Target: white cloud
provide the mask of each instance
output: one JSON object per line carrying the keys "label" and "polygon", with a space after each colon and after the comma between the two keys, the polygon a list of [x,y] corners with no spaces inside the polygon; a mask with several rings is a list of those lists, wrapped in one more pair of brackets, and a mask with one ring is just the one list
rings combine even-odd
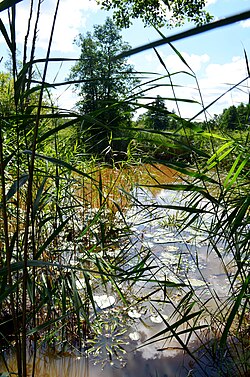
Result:
{"label": "white cloud", "polygon": [[250,28],[250,19],[243,21],[240,22],[240,26],[244,28]]}
{"label": "white cloud", "polygon": [[[73,41],[76,36],[84,29],[87,17],[90,16],[89,11],[95,11],[99,9],[95,1],[91,0],[77,1],[79,0],[61,0],[59,6],[58,15],[56,21],[52,47],[54,51],[58,51],[67,53],[74,51]],[[45,49],[47,49],[50,36],[54,13],[56,4],[56,0],[45,0],[41,6],[41,11],[38,26],[39,31],[36,46]],[[30,10],[29,5],[25,0],[17,5],[17,41],[22,45],[26,34],[29,14]],[[32,32],[35,24],[36,11],[36,7],[35,6],[32,19],[31,30]]]}
{"label": "white cloud", "polygon": [[205,105],[209,105],[216,99],[224,93],[233,88],[234,85],[239,83],[241,80],[246,79],[243,83],[236,88],[230,91],[217,101],[209,111],[212,113],[220,113],[223,109],[232,105],[238,105],[242,102],[247,103],[249,93],[247,75],[245,59],[237,56],[231,59],[231,61],[224,64],[209,64],[206,69],[204,77],[198,80]]}
{"label": "white cloud", "polygon": [[209,6],[216,3],[218,0],[206,0],[206,6]]}
{"label": "white cloud", "polygon": [[[172,73],[183,70],[188,71],[186,70],[190,71],[189,70],[188,66],[194,71],[194,72],[198,72],[202,67],[203,64],[209,62],[210,58],[207,54],[199,55],[193,54],[189,54],[185,52],[181,52],[182,57],[188,65],[187,66],[176,54],[172,54],[165,57],[162,53],[160,55],[169,72]],[[158,66],[158,70],[162,72],[164,70],[163,66],[159,64]],[[150,60],[149,55],[146,60]],[[158,57],[155,57],[155,61],[157,61]]]}
{"label": "white cloud", "polygon": [[[231,61],[223,64],[215,63],[209,63],[210,60],[208,55],[192,55],[182,52],[182,56],[186,59],[196,74],[203,101],[206,107],[228,90],[245,78],[247,78],[247,73],[246,64],[244,58],[236,56],[232,57]],[[201,99],[195,79],[188,75],[182,73],[172,76],[172,80],[174,88],[167,86],[158,87],[147,93],[148,96],[154,96],[159,95],[166,98],[173,98],[166,101],[166,105],[169,110],[175,109],[177,113],[177,107],[174,98],[174,94],[179,99],[178,104],[180,111],[180,115],[183,117],[191,118],[197,114],[202,110]],[[228,107],[233,104],[237,106],[242,102],[246,103],[248,99],[249,88],[247,87],[248,81],[246,80],[243,84],[226,94],[207,110],[210,115],[221,113],[223,109]],[[175,57],[172,55],[164,59],[171,73],[172,72],[177,72],[181,67]],[[180,99],[197,101],[199,104],[185,102]],[[164,83],[169,85],[169,79],[165,78]],[[204,118],[200,114],[199,119]]]}
{"label": "white cloud", "polygon": [[235,84],[241,80],[245,77],[247,77],[247,73],[246,68],[247,70],[245,59],[241,57],[236,56],[232,58],[230,62],[223,64],[209,64],[206,69],[206,86],[211,88],[217,85],[228,85]]}

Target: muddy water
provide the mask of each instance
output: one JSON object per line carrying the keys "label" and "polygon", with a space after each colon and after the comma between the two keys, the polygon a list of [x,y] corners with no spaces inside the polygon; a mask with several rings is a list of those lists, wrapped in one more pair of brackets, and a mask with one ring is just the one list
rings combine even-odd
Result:
{"label": "muddy water", "polygon": [[[101,167],[92,173],[87,173],[92,177],[93,181],[85,178],[81,181],[78,180],[78,184],[73,188],[79,197],[79,199],[90,204],[94,208],[100,206],[100,197],[99,193],[100,183],[101,181],[102,190],[108,207],[112,208],[112,210],[117,211],[117,207],[113,205],[115,200],[122,209],[129,204],[128,197],[120,192],[121,186],[126,192],[130,192],[136,184],[151,185],[160,183],[161,184],[174,183],[178,178],[176,171],[164,165],[157,164],[153,166],[148,164],[143,164],[120,169],[116,168]],[[157,188],[152,187],[151,192],[157,192]]]}
{"label": "muddy water", "polygon": [[[111,366],[107,366],[103,369],[96,366],[90,360],[85,357],[62,357],[44,356],[41,358],[37,357],[36,370],[36,376],[43,377],[154,377],[158,376],[162,377],[173,376],[187,376],[188,370],[191,368],[187,365],[184,370],[186,370],[183,374],[185,359],[181,353],[177,354],[169,358],[159,357],[152,359],[145,358],[141,352],[134,352],[127,355],[127,363],[125,367],[121,369],[115,368]],[[31,374],[32,361],[27,369]],[[0,372],[4,373],[4,367]],[[14,362],[12,366],[14,370]]]}
{"label": "muddy water", "polygon": [[[188,227],[184,232],[179,233],[179,228],[174,225],[178,219],[174,210],[162,207],[154,208],[155,204],[162,206],[184,204],[185,198],[179,194],[164,190],[134,187],[130,172],[129,178],[125,178],[117,171],[111,174],[105,169],[102,173],[102,184],[111,187],[115,180],[117,186],[123,185],[128,192],[130,189],[136,200],[126,212],[126,218],[133,231],[131,236],[132,252],[136,255],[150,250],[152,257],[148,260],[149,268],[153,264],[158,266],[154,275],[155,279],[166,279],[174,282],[190,284],[199,296],[200,292],[206,297],[206,292],[214,291],[218,297],[225,298],[228,292],[226,277],[223,267],[214,254],[208,252],[208,244],[205,234],[198,229]],[[36,377],[52,376],[57,377],[170,377],[182,377],[191,376],[200,377],[207,376],[212,377],[217,375],[213,368],[213,361],[209,356],[202,353],[200,357],[200,363],[207,366],[204,370],[191,359],[193,358],[182,351],[178,342],[172,339],[156,342],[146,345],[148,339],[165,328],[162,318],[158,314],[157,310],[161,310],[161,315],[170,318],[173,309],[172,305],[163,304],[162,292],[150,297],[161,302],[156,311],[152,309],[151,303],[147,302],[135,308],[136,315],[130,317],[122,346],[126,350],[125,354],[118,354],[109,361],[107,356],[101,349],[99,357],[76,355],[57,356],[45,354],[38,354],[36,365]],[[151,167],[146,165],[136,171],[136,181],[141,181],[144,185],[158,183],[173,183],[177,178],[176,173],[167,167],[161,166]],[[138,283],[133,287],[135,295],[144,297],[154,289],[153,284]],[[8,363],[10,370],[16,370],[14,361],[8,356]],[[103,312],[112,317],[115,313],[112,308],[104,308]],[[178,305],[178,292],[174,292],[173,298]],[[80,194],[84,196],[89,189],[85,184],[84,190]],[[195,337],[189,341],[197,347],[197,341]],[[122,206],[127,206],[126,199],[122,196]],[[7,372],[2,362],[0,372]],[[32,353],[29,368],[31,374],[32,365]],[[103,333],[103,338],[107,338],[111,335]],[[93,196],[93,205],[98,199]],[[210,300],[211,307],[217,305]],[[206,220],[208,225],[210,220],[209,215]],[[113,195],[119,195],[118,191]],[[112,198],[118,200],[118,196]]]}

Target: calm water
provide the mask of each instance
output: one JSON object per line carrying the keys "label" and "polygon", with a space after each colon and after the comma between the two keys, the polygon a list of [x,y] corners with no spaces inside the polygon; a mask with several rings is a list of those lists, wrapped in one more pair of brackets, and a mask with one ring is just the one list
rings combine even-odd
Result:
{"label": "calm water", "polygon": [[[201,350],[199,357],[201,365],[206,365],[205,372],[193,361],[191,357],[182,351],[178,342],[174,340],[164,340],[147,345],[147,340],[165,328],[163,317],[168,319],[173,311],[173,305],[164,303],[162,290],[151,293],[155,288],[155,282],[146,284],[143,280],[132,287],[131,293],[138,297],[146,297],[150,294],[150,299],[142,301],[141,305],[131,309],[127,323],[118,324],[115,330],[105,328],[99,336],[99,340],[103,347],[96,358],[92,355],[88,358],[81,355],[67,355],[59,358],[53,355],[38,354],[36,368],[36,377],[55,376],[86,377],[177,377],[193,376],[198,377],[208,376],[212,377],[217,375],[211,358]],[[163,207],[169,205],[185,205],[185,199],[182,195],[165,190],[150,190],[138,187],[134,189],[132,193],[137,199],[134,204],[126,211],[126,218],[133,231],[129,251],[131,256],[146,253],[150,250],[151,256],[146,262],[149,269],[153,267],[154,278],[161,280],[165,279],[178,283],[189,283],[195,290],[197,295],[202,294],[204,298],[212,292],[216,292],[216,297],[226,298],[228,291],[228,286],[224,269],[215,254],[209,252],[205,233],[200,229],[189,227],[179,234],[179,228],[174,226],[174,221],[178,221],[175,210]],[[174,172],[164,166],[160,170],[154,169],[154,175],[159,183],[171,183],[177,178]],[[110,322],[121,310],[121,302],[116,299],[113,304],[99,310],[100,314]],[[110,360],[105,348],[106,344],[112,340],[115,342],[119,337],[122,347],[127,351],[124,355],[117,346],[117,354]],[[172,293],[173,302],[178,305],[180,298],[177,290]],[[8,356],[8,363],[10,370],[15,370],[15,360]],[[193,337],[189,342],[195,347],[199,346],[197,338]],[[7,372],[2,362],[0,372]],[[210,218],[208,214],[205,223],[209,226]],[[212,307],[216,305],[211,299],[208,304]],[[207,206],[206,202],[200,202],[200,206]],[[155,182],[151,178],[147,183]],[[30,372],[32,367],[32,358],[31,356]],[[155,205],[163,206],[156,209]],[[134,264],[132,256],[130,263]]]}

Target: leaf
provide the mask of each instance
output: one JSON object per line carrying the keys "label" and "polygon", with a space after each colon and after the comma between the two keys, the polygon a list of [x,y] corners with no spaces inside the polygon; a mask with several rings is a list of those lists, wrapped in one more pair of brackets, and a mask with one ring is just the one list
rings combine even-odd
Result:
{"label": "leaf", "polygon": [[249,287],[250,274],[245,280],[243,283],[240,291],[236,298],[235,302],[228,318],[227,319],[226,324],[221,337],[220,341],[220,345],[223,349],[225,347],[227,342],[227,338],[229,334],[230,329],[239,310],[243,299]]}
{"label": "leaf", "polygon": [[250,18],[250,9],[248,11],[241,13],[212,22],[202,26],[192,28],[186,31],[175,34],[168,37],[161,38],[161,39],[129,50],[121,53],[115,56],[112,60],[117,60],[123,58],[131,56],[140,52],[174,42],[183,39],[196,35],[203,33],[207,31],[215,29],[241,21]]}
{"label": "leaf", "polygon": [[67,224],[69,220],[72,216],[70,216],[56,228],[53,232],[47,239],[45,242],[40,248],[35,256],[35,259],[38,259],[41,255],[43,252],[49,245],[59,234],[63,229],[66,224]]}
{"label": "leaf", "polygon": [[[221,146],[212,156],[207,162],[208,167],[207,165],[206,169],[209,170],[210,170],[226,157],[234,148],[234,146],[232,146],[233,142],[231,141],[229,141]],[[226,149],[227,149],[223,154],[221,153]]]}
{"label": "leaf", "polygon": [[3,168],[5,169],[8,164],[16,153],[15,149],[9,156],[4,159],[3,164]]}
{"label": "leaf", "polygon": [[47,180],[47,178],[44,178],[37,192],[37,193],[33,206],[33,211],[34,217],[38,209],[42,194],[45,184]]}
{"label": "leaf", "polygon": [[35,333],[45,329],[47,327],[60,321],[66,317],[67,317],[66,313],[65,315],[60,316],[55,319],[50,320],[38,326],[27,331],[27,335],[29,336]]}
{"label": "leaf", "polygon": [[232,236],[237,230],[241,225],[242,227],[242,222],[244,218],[249,211],[250,203],[250,195],[246,195],[248,196],[242,198],[242,203],[240,207],[235,209],[235,213],[232,219],[233,226],[232,226],[230,234]]}
{"label": "leaf", "polygon": [[[95,179],[89,175],[74,167],[68,163],[62,160],[59,160],[59,159],[35,153],[35,157],[43,159],[57,165],[64,167],[81,175],[85,177],[95,181]],[[25,150],[21,153],[32,155],[32,151],[30,150]]]}
{"label": "leaf", "polygon": [[23,174],[20,178],[13,183],[8,192],[6,196],[6,199],[7,201],[11,199],[15,194],[27,181],[29,177],[29,174]]}
{"label": "leaf", "polygon": [[181,54],[174,46],[171,42],[169,44],[172,49],[173,49],[175,53],[180,59],[184,64],[185,65],[188,67],[193,74],[194,75],[195,75],[194,71],[192,69],[188,64],[184,58]]}
{"label": "leaf", "polygon": [[21,98],[23,99],[27,98],[34,93],[38,91],[40,91],[49,87],[55,88],[53,87],[55,86],[48,84],[45,83],[43,86],[41,85],[30,88],[32,89],[27,90],[22,94]]}
{"label": "leaf", "polygon": [[218,159],[218,157],[221,153],[222,152],[227,148],[231,147],[233,143],[234,142],[230,141],[226,143],[221,146],[211,157],[207,162],[208,165],[212,163],[214,160]]}
{"label": "leaf", "polygon": [[1,12],[13,6],[22,1],[24,0],[4,0],[0,2],[0,12]]}
{"label": "leaf", "polygon": [[245,49],[244,48],[244,53],[246,64],[248,76],[250,77],[250,71],[248,57]]}
{"label": "leaf", "polygon": [[0,20],[0,30],[8,46],[11,51],[13,50],[13,46],[12,43],[9,38],[8,34],[4,25],[1,19]]}
{"label": "leaf", "polygon": [[229,181],[227,185],[225,185],[226,190],[229,190],[235,182],[242,171],[247,163],[248,163],[249,159],[247,156],[241,163],[235,173],[230,182]]}
{"label": "leaf", "polygon": [[[78,120],[79,119],[73,119],[58,126],[50,130],[45,133],[38,139],[38,143],[40,143],[42,142],[51,136],[62,130],[67,129],[65,128],[70,127],[75,124]],[[65,116],[64,114],[63,116]]]}
{"label": "leaf", "polygon": [[17,289],[18,285],[20,282],[21,281],[17,281],[16,283],[10,286],[6,286],[4,291],[1,292],[0,299],[0,303],[2,303],[6,298],[7,297]]}
{"label": "leaf", "polygon": [[238,163],[239,163],[240,159],[242,155],[241,152],[237,157],[232,166],[224,182],[224,187],[226,187],[229,181],[229,180],[234,172]]}

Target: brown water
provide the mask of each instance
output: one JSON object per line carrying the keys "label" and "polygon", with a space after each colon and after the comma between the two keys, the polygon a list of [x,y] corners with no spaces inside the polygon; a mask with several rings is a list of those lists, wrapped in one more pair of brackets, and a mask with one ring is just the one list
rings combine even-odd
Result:
{"label": "brown water", "polygon": [[[118,170],[105,169],[95,175],[97,180],[101,176],[103,186],[109,191],[114,187],[122,187],[136,197],[137,201],[126,211],[126,217],[132,228],[131,243],[133,247],[130,251],[136,255],[150,250],[152,255],[148,262],[149,267],[156,262],[159,266],[155,273],[154,278],[183,282],[189,281],[199,296],[200,291],[206,298],[206,290],[215,292],[218,297],[225,298],[228,293],[228,288],[223,266],[214,253],[208,253],[208,243],[204,234],[193,228],[189,228],[179,234],[178,229],[171,225],[176,218],[174,210],[164,208],[150,209],[150,205],[156,205],[183,204],[185,200],[180,194],[154,188],[149,189],[139,187],[134,185],[135,181],[139,181],[144,185],[158,183],[163,184],[175,182],[178,177],[175,172],[167,167],[158,165],[154,167],[145,165],[131,173],[131,169],[127,174]],[[67,377],[178,377],[193,376],[197,377],[210,376],[217,376],[212,359],[208,354],[202,351],[199,357],[201,364],[207,368],[202,368],[193,361],[191,356],[184,352],[176,340],[165,340],[146,345],[148,339],[165,328],[165,324],[158,314],[157,310],[168,319],[171,315],[173,310],[172,306],[163,302],[163,292],[161,291],[149,296],[155,301],[153,308],[149,299],[135,308],[135,312],[140,314],[138,318],[132,316],[128,319],[123,346],[126,351],[125,355],[119,352],[109,361],[109,355],[101,348],[100,354],[96,357],[83,355],[72,355],[56,356],[52,354],[39,353],[36,362],[36,377]],[[145,284],[140,282],[133,287],[133,294],[139,297],[146,297],[154,288],[154,284]],[[79,191],[79,196],[92,195],[91,200],[93,207],[99,201],[98,196],[91,191],[87,183]],[[120,193],[118,188],[112,192],[112,199],[119,201],[122,208],[129,206],[126,197]],[[116,305],[121,306],[120,301],[111,307],[100,310],[111,321],[116,312]],[[16,371],[14,358],[7,356],[10,371]],[[178,291],[174,291],[171,296],[176,306],[180,300]],[[196,348],[200,344],[195,336],[188,341]],[[109,341],[110,333],[103,332],[100,336],[101,340]],[[4,365],[0,360],[0,372],[6,372]],[[216,307],[216,303],[211,299],[208,305]],[[29,370],[31,376],[32,364],[32,350]],[[132,179],[134,173],[137,179]],[[208,224],[211,219],[207,218]],[[199,261],[197,268],[197,257]]]}

